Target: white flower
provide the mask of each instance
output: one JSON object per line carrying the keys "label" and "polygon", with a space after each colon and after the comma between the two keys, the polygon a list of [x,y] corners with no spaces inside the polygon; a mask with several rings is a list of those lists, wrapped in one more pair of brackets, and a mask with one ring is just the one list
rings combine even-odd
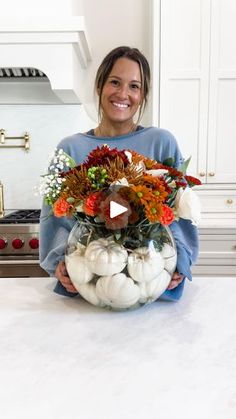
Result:
{"label": "white flower", "polygon": [[173,180],[172,181],[168,183],[168,185],[169,187],[174,189],[175,187],[176,189],[176,182],[177,181]]}
{"label": "white flower", "polygon": [[79,212],[84,212],[83,207],[83,203],[82,203],[78,205],[77,204],[76,211]]}
{"label": "white flower", "polygon": [[139,161],[138,164],[135,165],[135,166],[137,169],[142,171],[143,172],[141,173],[146,172],[146,167],[143,161]]}
{"label": "white flower", "polygon": [[128,151],[124,151],[125,154],[128,159],[129,163],[133,162],[132,161],[132,153]]}
{"label": "white flower", "polygon": [[147,170],[146,173],[155,177],[161,176],[168,173],[168,170],[166,169],[155,169],[151,170]]}
{"label": "white flower", "polygon": [[184,189],[182,188],[181,187],[178,191],[175,200],[175,208],[177,213],[177,217],[185,219],[188,219],[192,221],[192,224],[197,225],[199,222],[201,218],[201,207],[200,200],[198,196],[191,188],[188,187]]}
{"label": "white flower", "polygon": [[118,180],[111,183],[111,185],[116,185],[125,186],[129,186],[129,184],[126,178],[124,177],[120,179],[118,179]]}
{"label": "white flower", "polygon": [[118,179],[118,180],[111,183],[109,188],[112,190],[116,190],[116,191],[120,189],[121,187],[125,186],[129,186],[129,184],[126,178],[124,177],[120,179]]}

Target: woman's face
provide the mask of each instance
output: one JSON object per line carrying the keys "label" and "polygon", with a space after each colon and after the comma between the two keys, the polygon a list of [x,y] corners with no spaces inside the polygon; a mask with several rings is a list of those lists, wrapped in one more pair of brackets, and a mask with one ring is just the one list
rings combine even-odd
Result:
{"label": "woman's face", "polygon": [[104,85],[101,97],[101,107],[105,118],[111,122],[127,122],[132,120],[142,101],[141,75],[139,65],[138,63],[127,58],[119,58],[115,63]]}

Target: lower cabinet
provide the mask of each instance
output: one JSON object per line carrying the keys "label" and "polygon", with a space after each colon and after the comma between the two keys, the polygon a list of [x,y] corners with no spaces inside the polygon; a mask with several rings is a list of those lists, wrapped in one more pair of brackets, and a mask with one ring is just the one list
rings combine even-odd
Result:
{"label": "lower cabinet", "polygon": [[199,256],[197,263],[192,269],[193,275],[220,276],[236,276],[236,228],[215,228],[199,228],[200,249]]}

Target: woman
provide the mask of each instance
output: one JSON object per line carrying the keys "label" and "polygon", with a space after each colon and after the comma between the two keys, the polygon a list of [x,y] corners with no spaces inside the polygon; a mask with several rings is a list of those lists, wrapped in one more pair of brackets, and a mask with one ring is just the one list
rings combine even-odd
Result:
{"label": "woman", "polygon": [[[176,169],[180,166],[183,160],[176,141],[172,134],[165,130],[152,127],[144,128],[135,121],[135,117],[139,121],[147,103],[150,84],[150,69],[147,60],[137,48],[119,47],[110,52],[104,59],[98,69],[95,82],[95,86],[99,101],[99,112],[100,122],[98,126],[86,133],[79,133],[66,138],[59,143],[58,148],[61,148],[73,158],[78,164],[85,160],[90,151],[104,143],[119,149],[132,149],[144,155],[162,162],[169,157],[174,158]],[[71,296],[78,294],[67,273],[64,261],[64,254],[69,233],[75,221],[63,217],[59,219],[52,215],[48,217],[49,208],[44,205],[41,212],[40,231],[40,255],[41,267],[51,275],[59,279],[54,291],[61,294]],[[190,221],[180,219],[180,221],[172,223],[170,227],[176,242],[178,255],[177,270],[173,275],[168,288],[161,298],[172,300],[178,300],[182,295],[185,277],[191,279],[191,273],[190,268],[196,259],[198,251],[198,242],[197,231]]]}

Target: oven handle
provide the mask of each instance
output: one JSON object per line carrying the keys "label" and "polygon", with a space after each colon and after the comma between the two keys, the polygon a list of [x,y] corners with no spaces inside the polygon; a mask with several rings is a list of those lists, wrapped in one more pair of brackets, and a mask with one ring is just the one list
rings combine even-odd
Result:
{"label": "oven handle", "polygon": [[0,261],[0,265],[33,265],[31,264],[39,265],[39,260],[21,260],[23,259],[15,260],[5,260],[1,259]]}

